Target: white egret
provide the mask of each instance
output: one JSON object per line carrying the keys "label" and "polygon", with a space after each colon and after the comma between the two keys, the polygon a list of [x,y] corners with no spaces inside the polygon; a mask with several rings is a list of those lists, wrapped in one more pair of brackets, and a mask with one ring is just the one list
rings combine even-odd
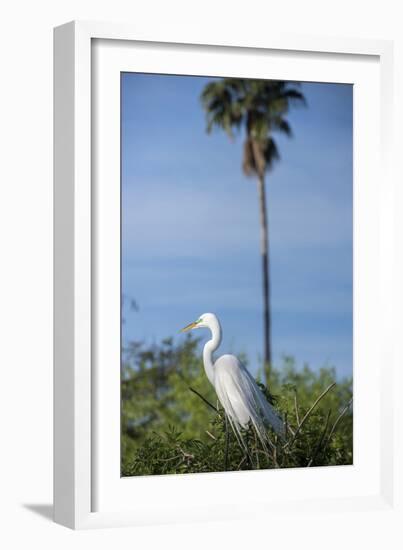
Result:
{"label": "white egret", "polygon": [[215,389],[218,398],[227,416],[233,430],[240,444],[244,447],[240,429],[248,426],[250,421],[263,445],[270,441],[267,434],[266,425],[270,425],[278,435],[284,436],[284,426],[283,422],[273,407],[266,399],[251,374],[236,356],[227,354],[221,356],[214,363],[213,354],[221,344],[222,334],[221,325],[216,315],[212,313],[205,313],[194,322],[183,328],[181,332],[204,328],[210,329],[213,337],[204,345],[203,356],[204,369],[208,379]]}

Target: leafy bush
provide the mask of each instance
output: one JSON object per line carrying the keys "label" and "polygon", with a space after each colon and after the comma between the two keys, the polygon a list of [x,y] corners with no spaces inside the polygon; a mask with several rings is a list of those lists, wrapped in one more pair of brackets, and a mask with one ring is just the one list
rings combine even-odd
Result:
{"label": "leafy bush", "polygon": [[226,429],[225,415],[204,372],[197,341],[189,336],[183,343],[175,345],[171,339],[145,349],[140,343],[132,343],[124,352],[122,379],[122,476],[206,472],[219,471],[352,464],[352,448],[353,418],[352,411],[352,380],[335,381],[335,369],[327,367],[315,372],[307,366],[299,371],[291,358],[284,358],[281,368],[273,370],[270,385],[271,395],[262,384],[261,389],[283,416],[287,427],[285,440],[281,440],[273,433],[269,433],[271,444],[264,448],[252,429],[244,430],[243,436],[248,452],[242,449],[230,429]]}

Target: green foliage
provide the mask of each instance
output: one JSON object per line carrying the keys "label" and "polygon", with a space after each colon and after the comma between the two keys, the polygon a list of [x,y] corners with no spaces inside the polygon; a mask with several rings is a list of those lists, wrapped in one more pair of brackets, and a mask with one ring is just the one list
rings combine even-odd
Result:
{"label": "green foliage", "polygon": [[188,337],[180,346],[174,346],[171,339],[166,339],[158,346],[156,345],[146,349],[139,343],[132,343],[124,353],[122,380],[122,458],[123,468],[132,458],[133,454],[153,431],[163,434],[171,424],[187,438],[203,437],[211,419],[211,413],[201,399],[188,388],[191,387],[212,402],[216,402],[214,390],[206,378],[197,350],[198,342]]}
{"label": "green foliage", "polygon": [[351,379],[335,382],[335,370],[329,367],[314,372],[307,365],[299,371],[291,358],[285,358],[280,369],[273,370],[269,393],[266,387],[260,384],[262,391],[286,419],[287,433],[284,441],[269,431],[271,444],[264,448],[251,428],[242,432],[248,453],[240,446],[231,430],[227,432],[224,412],[219,406],[213,389],[205,376],[197,341],[189,336],[183,343],[176,345],[170,339],[146,349],[140,343],[133,343],[125,351],[122,378],[122,476],[158,474],[208,472],[217,471],[352,464],[352,434],[353,428]]}

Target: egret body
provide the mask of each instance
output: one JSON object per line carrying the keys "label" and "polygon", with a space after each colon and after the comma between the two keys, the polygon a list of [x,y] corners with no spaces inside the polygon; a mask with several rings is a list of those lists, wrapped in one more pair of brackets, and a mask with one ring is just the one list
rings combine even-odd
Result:
{"label": "egret body", "polygon": [[227,354],[220,356],[214,363],[213,354],[221,344],[222,332],[220,322],[214,313],[205,313],[194,322],[184,327],[183,332],[196,329],[206,328],[211,331],[212,338],[206,342],[203,351],[203,360],[206,376],[215,389],[218,398],[227,416],[233,430],[239,442],[243,445],[240,428],[246,428],[251,422],[264,446],[268,440],[266,425],[270,425],[277,434],[284,436],[284,426],[283,422],[273,407],[266,399],[251,374],[236,356]]}

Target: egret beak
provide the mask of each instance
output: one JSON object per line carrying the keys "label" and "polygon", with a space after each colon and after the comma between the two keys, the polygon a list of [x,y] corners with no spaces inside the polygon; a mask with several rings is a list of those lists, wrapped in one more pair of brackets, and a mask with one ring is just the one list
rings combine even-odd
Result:
{"label": "egret beak", "polygon": [[197,326],[197,323],[193,322],[194,323],[191,323],[180,330],[180,332],[185,332],[189,331]]}

